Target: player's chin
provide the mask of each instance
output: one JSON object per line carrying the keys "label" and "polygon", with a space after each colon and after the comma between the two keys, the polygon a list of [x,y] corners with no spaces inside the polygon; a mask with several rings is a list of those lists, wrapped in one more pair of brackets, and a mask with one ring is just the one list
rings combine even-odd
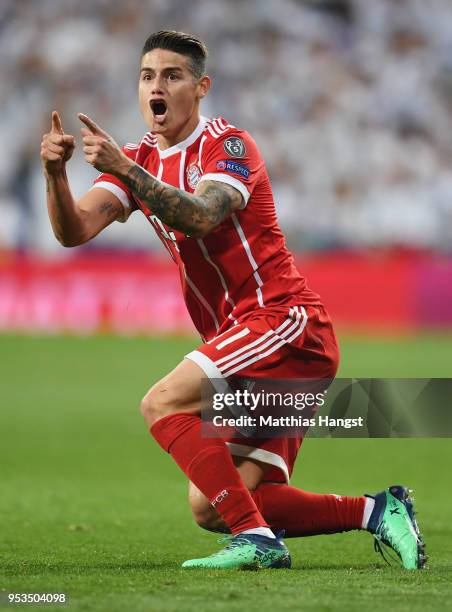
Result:
{"label": "player's chin", "polygon": [[162,134],[168,131],[168,126],[167,122],[162,123],[153,121],[151,123],[151,130],[153,133],[157,133]]}
{"label": "player's chin", "polygon": [[156,121],[155,116],[151,113],[144,115],[145,122],[151,132],[162,132],[166,127],[166,121],[164,122]]}
{"label": "player's chin", "polygon": [[162,132],[170,127],[170,121],[168,115],[168,111],[163,115],[157,116],[153,115],[151,116],[152,132]]}

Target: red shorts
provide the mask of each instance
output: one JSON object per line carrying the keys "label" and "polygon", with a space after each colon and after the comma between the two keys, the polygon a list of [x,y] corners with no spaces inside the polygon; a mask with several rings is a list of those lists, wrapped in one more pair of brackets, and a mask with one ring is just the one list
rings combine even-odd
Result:
{"label": "red shorts", "polygon": [[[290,307],[262,308],[242,317],[229,329],[185,356],[199,365],[210,379],[219,379],[237,376],[260,378],[287,379],[305,378],[309,379],[334,378],[338,367],[339,353],[336,339],[329,316],[323,306],[297,306]],[[232,455],[260,460],[270,466],[263,480],[275,482],[288,482],[303,438],[246,439],[245,445],[242,438],[232,438],[227,441]]]}

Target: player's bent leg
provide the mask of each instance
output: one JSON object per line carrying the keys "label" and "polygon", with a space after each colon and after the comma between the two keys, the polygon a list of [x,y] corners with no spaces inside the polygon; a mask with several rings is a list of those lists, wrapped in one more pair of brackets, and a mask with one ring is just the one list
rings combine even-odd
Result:
{"label": "player's bent leg", "polygon": [[[406,487],[393,486],[374,496],[356,497],[314,494],[282,484],[272,484],[263,482],[252,491],[253,498],[264,517],[275,531],[284,530],[286,537],[301,537],[319,534],[326,534],[357,529],[365,529],[375,536],[376,544],[375,548],[389,564],[381,544],[385,544],[397,554],[404,568],[409,569],[423,569],[426,561],[425,546],[415,518],[413,502]],[[221,519],[206,499],[194,486],[190,487],[190,501],[195,519],[201,527],[212,531],[225,532],[227,528]]]}
{"label": "player's bent leg", "polygon": [[[247,485],[255,502],[265,519],[275,532],[284,531],[286,537],[302,537],[315,535],[335,533],[363,528],[363,509],[366,501],[364,497],[341,496],[330,494],[318,494],[309,492],[280,483],[258,482],[251,486]],[[199,526],[211,531],[227,532],[227,528],[206,498],[191,484],[189,492],[189,499],[194,517]]]}
{"label": "player's bent leg", "polygon": [[277,539],[264,520],[234,465],[229,450],[221,438],[203,438],[201,434],[200,403],[200,393],[201,381],[205,374],[199,366],[190,360],[184,360],[176,369],[151,389],[143,400],[142,411],[154,438],[164,450],[170,454],[182,470],[216,508],[233,535],[225,548],[209,558],[192,559],[184,563],[183,567],[238,568],[253,565],[257,567],[287,567],[290,562],[290,556],[284,544]]}

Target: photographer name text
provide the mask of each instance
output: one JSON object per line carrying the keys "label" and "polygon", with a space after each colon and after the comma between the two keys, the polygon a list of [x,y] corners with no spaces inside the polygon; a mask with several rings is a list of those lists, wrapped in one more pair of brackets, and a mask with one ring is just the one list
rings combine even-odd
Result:
{"label": "photographer name text", "polygon": [[269,415],[252,416],[248,415],[242,415],[238,417],[224,417],[220,415],[215,415],[212,420],[214,427],[233,427],[239,429],[252,427],[293,428],[322,427],[332,428],[341,427],[347,429],[364,427],[364,417],[348,418],[332,418],[328,416],[318,416],[307,418],[301,416],[293,415],[277,417]]}

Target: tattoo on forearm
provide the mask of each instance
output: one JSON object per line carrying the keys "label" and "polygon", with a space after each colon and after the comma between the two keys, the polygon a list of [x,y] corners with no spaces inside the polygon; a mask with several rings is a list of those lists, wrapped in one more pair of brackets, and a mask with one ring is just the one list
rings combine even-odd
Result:
{"label": "tattoo on forearm", "polygon": [[136,165],[129,170],[124,181],[131,189],[149,208],[156,215],[165,223],[172,228],[191,236],[199,236],[219,225],[242,202],[242,197],[238,191],[228,185],[207,181],[202,183],[197,195],[191,194],[164,183],[156,179],[140,166]]}

